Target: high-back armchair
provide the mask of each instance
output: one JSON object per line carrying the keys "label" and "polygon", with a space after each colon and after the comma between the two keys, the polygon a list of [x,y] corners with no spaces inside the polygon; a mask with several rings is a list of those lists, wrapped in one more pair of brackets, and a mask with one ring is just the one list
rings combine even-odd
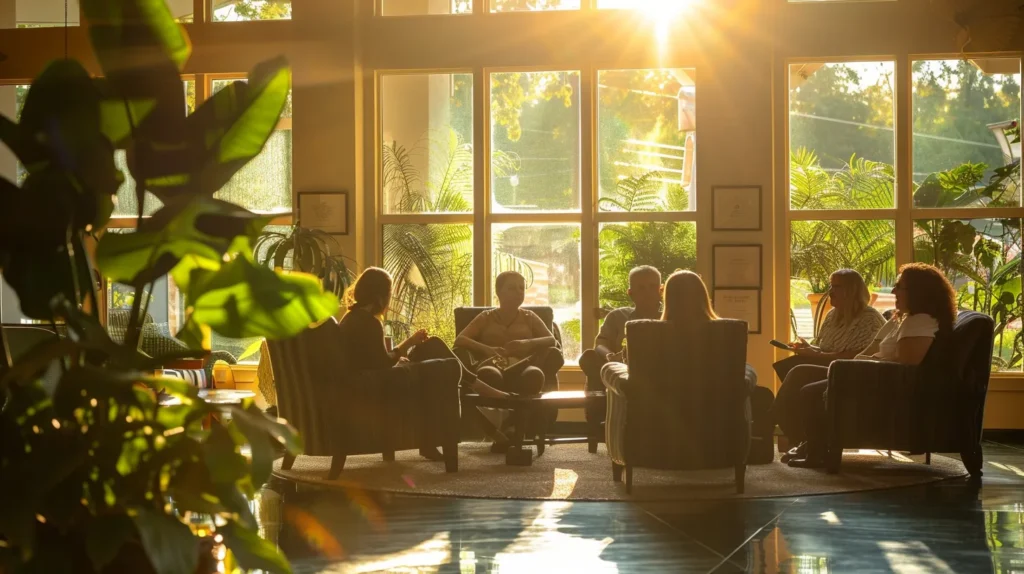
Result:
{"label": "high-back armchair", "polygon": [[891,362],[855,360],[834,361],[830,367],[827,397],[827,414],[829,438],[828,471],[839,472],[843,448],[872,448],[926,453],[928,463],[932,452],[959,452],[966,470],[974,477],[980,477],[982,464],[981,437],[985,401],[991,368],[994,322],[989,316],[974,311],[960,311],[951,335],[937,337],[921,365],[911,366]]}
{"label": "high-back armchair", "polygon": [[672,322],[648,320],[629,321],[626,328],[629,366],[612,362],[602,369],[602,378],[607,390],[606,442],[613,467],[613,478],[618,482],[625,468],[627,493],[632,489],[632,467],[689,470],[734,467],[737,492],[744,492],[745,467],[750,443],[749,389],[745,378],[747,325],[741,321],[722,319],[709,322],[706,332],[688,341]]}
{"label": "high-back armchair", "polygon": [[[347,455],[381,453],[385,461],[394,460],[394,451],[442,446],[447,472],[457,472],[457,450],[460,414],[459,389],[461,367],[455,359],[439,360],[393,368],[355,373],[345,365],[338,347],[343,344],[336,322],[333,318],[288,340],[268,341],[277,394],[279,416],[287,420],[298,429],[304,440],[306,455],[333,457],[329,477],[336,478],[343,468]],[[283,468],[290,469],[295,457],[285,457]]]}
{"label": "high-back armchair", "polygon": [[[558,325],[554,321],[554,313],[552,308],[548,306],[529,306],[523,305],[522,309],[531,311],[537,315],[551,332],[555,338],[557,344],[561,349],[562,339]],[[456,333],[460,333],[482,312],[494,307],[459,307],[454,309],[454,314]],[[468,365],[477,361],[468,350],[458,348],[454,350],[459,359]],[[559,384],[556,376],[553,381],[545,381],[545,392],[558,390]]]}

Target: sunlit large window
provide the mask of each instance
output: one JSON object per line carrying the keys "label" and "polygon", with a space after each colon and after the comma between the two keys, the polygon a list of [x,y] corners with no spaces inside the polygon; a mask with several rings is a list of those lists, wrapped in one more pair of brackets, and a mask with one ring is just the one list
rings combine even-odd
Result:
{"label": "sunlit large window", "polygon": [[212,21],[217,22],[250,21],[257,20],[281,20],[292,19],[292,0],[213,0]]}
{"label": "sunlit large window", "polygon": [[993,352],[993,366],[1003,370],[1020,370],[1024,359],[1024,344],[1021,340],[1022,300],[1021,293],[1021,218],[1012,219],[918,220],[914,221],[914,260],[935,265],[950,279],[956,289],[958,308],[986,313],[996,321],[997,326]]}
{"label": "sunlit large window", "polygon": [[4,18],[0,20],[0,28],[36,28],[74,26],[80,26],[80,9],[79,0],[25,0],[10,0],[4,3]]}
{"label": "sunlit large window", "polygon": [[[290,93],[276,131],[266,143],[262,152],[239,171],[235,175],[214,197],[235,203],[253,211],[264,213],[283,213],[291,210],[292,202],[292,99]],[[236,79],[216,79],[212,81],[211,93],[215,93]]]}
{"label": "sunlit large window", "polygon": [[490,76],[492,158],[491,165],[492,207],[497,212],[528,212],[571,211],[580,210],[580,109],[579,105],[580,75],[577,71],[511,72],[495,73]]}
{"label": "sunlit large window", "polygon": [[599,208],[603,211],[684,211],[693,209],[696,185],[696,99],[693,69],[656,69],[600,71],[598,75],[598,132]]}
{"label": "sunlit large window", "polygon": [[540,11],[553,10],[578,10],[581,6],[580,0],[488,0],[492,12]]}
{"label": "sunlit large window", "polygon": [[922,60],[913,62],[913,137],[914,207],[969,208],[1019,206],[1021,201],[1019,164],[1020,158],[1020,135],[1017,121],[1020,115],[1021,91],[1020,58],[991,58],[978,60]]}
{"label": "sunlit large window", "polygon": [[876,209],[894,207],[895,159],[894,63],[890,62],[850,62],[846,63],[811,63],[793,64],[789,66],[790,96],[789,112],[791,165],[790,174],[790,201],[792,209]]}
{"label": "sunlit large window", "polygon": [[433,15],[464,14],[472,12],[472,0],[383,0],[381,16],[410,16]]}
{"label": "sunlit large window", "polygon": [[[896,78],[891,62],[794,63],[789,66],[790,184],[790,325],[795,334],[812,337],[829,305],[822,301],[832,270],[853,267],[867,279],[873,306],[883,311],[895,307],[891,290],[899,264],[917,261],[936,265],[955,285],[959,308],[983,312],[995,318],[997,339],[993,355],[993,369],[1020,371],[1024,347],[1021,331],[1021,196],[1020,153],[1021,67],[1019,58],[986,58],[974,60],[912,60],[903,80]],[[911,125],[905,134],[894,131],[894,87],[903,81],[911,86]],[[911,168],[902,172],[895,163],[895,140],[912,149]],[[911,173],[907,181],[899,181],[896,173]],[[935,209],[942,209],[942,219],[936,219]]]}
{"label": "sunlit large window", "polygon": [[472,74],[410,74],[381,76],[383,212],[388,213],[459,213],[472,212],[474,185]]}

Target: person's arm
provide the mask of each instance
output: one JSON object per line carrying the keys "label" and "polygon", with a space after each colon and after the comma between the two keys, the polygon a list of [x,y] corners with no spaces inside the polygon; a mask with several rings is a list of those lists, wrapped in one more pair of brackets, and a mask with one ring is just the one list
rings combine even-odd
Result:
{"label": "person's arm", "polygon": [[517,357],[525,357],[540,349],[557,346],[557,341],[551,332],[537,315],[531,312],[527,311],[527,321],[531,331],[532,338],[511,341],[504,346],[509,355]]}
{"label": "person's arm", "polygon": [[407,356],[410,349],[415,346],[421,344],[427,340],[428,334],[425,329],[421,329],[412,334],[411,336],[395,347],[391,354],[396,359]]}
{"label": "person's arm", "polygon": [[918,365],[923,361],[934,340],[934,337],[918,336],[904,337],[898,340],[896,362],[908,365]]}
{"label": "person's arm", "polygon": [[617,340],[617,334],[622,332],[620,324],[625,324],[621,319],[621,313],[617,310],[613,310],[606,316],[596,340],[594,349],[596,354],[603,359],[609,355],[621,351],[621,340]]}
{"label": "person's arm", "polygon": [[485,358],[493,356],[497,354],[503,354],[503,350],[498,348],[494,348],[479,342],[477,339],[482,333],[484,323],[487,319],[486,312],[482,312],[475,317],[463,330],[457,337],[454,343],[454,347],[464,348]]}

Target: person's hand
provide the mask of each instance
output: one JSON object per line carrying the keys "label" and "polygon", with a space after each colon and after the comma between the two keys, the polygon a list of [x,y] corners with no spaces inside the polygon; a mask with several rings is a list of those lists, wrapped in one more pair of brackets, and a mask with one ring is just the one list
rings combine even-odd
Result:
{"label": "person's hand", "polygon": [[490,358],[496,356],[504,356],[504,349],[499,347],[481,346],[478,350],[478,354],[483,356],[481,357],[485,359]]}
{"label": "person's hand", "polygon": [[606,362],[623,362],[623,354],[621,351],[617,353],[608,353],[606,356]]}
{"label": "person's hand", "polygon": [[790,343],[790,345],[794,350],[799,349],[806,349],[812,346],[802,337],[798,337],[798,340]]}
{"label": "person's hand", "polygon": [[416,345],[424,343],[429,337],[428,333],[426,329],[421,329],[412,334],[409,338],[407,342],[411,345]]}
{"label": "person's hand", "polygon": [[405,364],[410,363],[410,359],[405,356],[401,356],[397,359],[396,364]]}
{"label": "person's hand", "polygon": [[529,354],[529,346],[527,341],[521,340],[515,340],[504,345],[504,351],[509,355],[517,357],[523,357]]}

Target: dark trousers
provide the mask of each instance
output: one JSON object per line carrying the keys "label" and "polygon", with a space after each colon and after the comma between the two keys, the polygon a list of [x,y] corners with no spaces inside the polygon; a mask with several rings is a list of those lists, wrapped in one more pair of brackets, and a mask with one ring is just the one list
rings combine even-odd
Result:
{"label": "dark trousers", "polygon": [[557,373],[564,364],[564,358],[560,349],[556,347],[548,347],[536,351],[524,360],[506,369],[499,369],[491,367],[483,370],[491,371],[487,377],[482,369],[477,371],[482,380],[493,387],[505,392],[517,394],[530,394],[537,391],[538,385],[544,392],[558,389]]}
{"label": "dark trousers", "polygon": [[822,458],[826,455],[828,442],[827,431],[827,419],[826,396],[828,381],[824,380],[804,386],[800,393],[801,408],[804,419],[803,425],[807,436],[809,458]]}
{"label": "dark trousers", "polygon": [[[604,391],[604,386],[600,374],[602,368],[607,362],[605,357],[591,349],[584,352],[578,361],[581,369],[586,376],[586,391]],[[606,409],[601,406],[590,405],[585,412],[587,423],[599,423],[604,422],[606,414]]]}
{"label": "dark trousers", "polygon": [[828,368],[823,366],[803,364],[794,366],[788,371],[772,406],[772,415],[775,422],[794,446],[799,443],[808,440],[808,430],[804,424],[807,419],[805,415],[804,392],[806,388],[822,382],[827,384]]}
{"label": "dark trousers", "polygon": [[436,337],[431,337],[424,342],[413,347],[408,357],[411,362],[418,363],[434,359],[454,359],[458,361],[461,367],[461,386],[463,389],[477,377],[463,364],[455,354],[443,341]]}

